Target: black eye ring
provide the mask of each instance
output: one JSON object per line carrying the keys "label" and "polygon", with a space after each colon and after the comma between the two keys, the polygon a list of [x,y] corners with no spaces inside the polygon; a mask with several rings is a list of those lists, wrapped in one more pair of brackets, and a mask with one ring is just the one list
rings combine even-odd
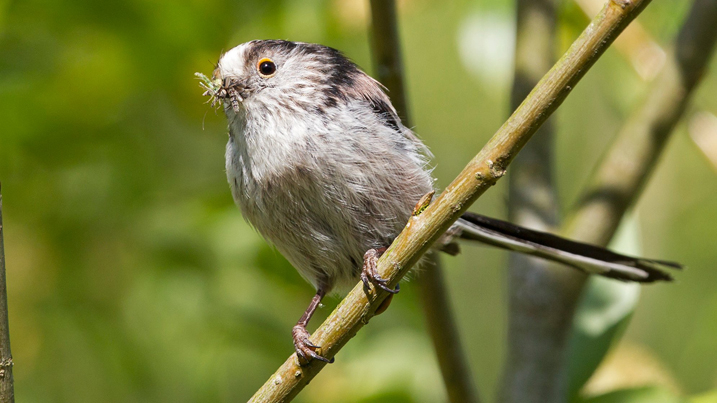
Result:
{"label": "black eye ring", "polygon": [[275,63],[271,59],[267,58],[262,58],[257,64],[257,69],[260,75],[265,78],[269,78],[276,74],[277,69]]}

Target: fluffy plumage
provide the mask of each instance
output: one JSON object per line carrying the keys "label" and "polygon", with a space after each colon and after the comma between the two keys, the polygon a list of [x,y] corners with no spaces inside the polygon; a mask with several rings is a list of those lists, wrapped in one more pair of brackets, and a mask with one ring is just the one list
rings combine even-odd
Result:
{"label": "fluffy plumage", "polygon": [[[432,189],[432,179],[427,165],[429,153],[408,128],[403,126],[380,85],[337,51],[320,45],[279,41],[253,41],[238,46],[223,55],[216,70],[219,77],[236,81],[243,101],[236,110],[227,101],[225,109],[229,122],[229,140],[226,151],[226,169],[233,196],[248,221],[286,257],[305,279],[327,292],[335,288],[344,289],[356,284],[364,254],[368,249],[388,246],[403,228],[417,200]],[[267,80],[257,72],[257,62],[267,57],[276,64],[276,74]]]}

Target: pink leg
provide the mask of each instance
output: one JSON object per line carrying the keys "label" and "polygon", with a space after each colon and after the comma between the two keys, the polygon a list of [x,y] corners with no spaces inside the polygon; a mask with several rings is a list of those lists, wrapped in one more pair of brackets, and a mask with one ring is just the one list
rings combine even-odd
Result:
{"label": "pink leg", "polygon": [[315,295],[304,313],[292,330],[292,336],[296,352],[301,362],[307,363],[312,359],[316,359],[328,363],[333,363],[333,358],[330,360],[314,352],[321,346],[314,345],[309,339],[310,335],[307,330],[306,327],[325,294],[324,290],[320,288]]}

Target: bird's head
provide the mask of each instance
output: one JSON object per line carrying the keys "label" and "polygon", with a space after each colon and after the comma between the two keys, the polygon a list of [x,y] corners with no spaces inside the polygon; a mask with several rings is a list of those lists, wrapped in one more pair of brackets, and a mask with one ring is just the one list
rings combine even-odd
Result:
{"label": "bird's head", "polygon": [[279,40],[255,40],[238,45],[221,56],[211,80],[205,80],[208,95],[223,103],[227,111],[251,110],[254,106],[272,109],[283,108],[295,111],[307,111],[319,113],[353,99],[365,100],[374,107],[379,103],[381,107],[393,110],[387,96],[383,93],[380,84],[364,73],[352,62],[335,49],[323,45]]}

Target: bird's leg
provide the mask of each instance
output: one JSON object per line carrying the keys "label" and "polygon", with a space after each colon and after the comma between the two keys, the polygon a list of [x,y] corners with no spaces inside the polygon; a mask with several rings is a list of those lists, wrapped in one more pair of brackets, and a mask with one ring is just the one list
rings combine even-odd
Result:
{"label": "bird's leg", "polygon": [[370,249],[365,253],[363,266],[361,274],[361,279],[365,287],[369,289],[369,283],[372,283],[376,286],[392,294],[395,294],[399,292],[399,287],[397,284],[396,289],[392,289],[387,286],[388,280],[381,278],[377,270],[377,261],[381,254],[385,252],[387,248],[382,248],[378,249]]}
{"label": "bird's leg", "polygon": [[319,288],[306,310],[292,330],[293,343],[300,363],[308,363],[312,359],[316,359],[328,363],[334,363],[333,358],[330,360],[316,353],[316,350],[321,346],[314,345],[309,339],[310,335],[306,328],[310,320],[325,294],[324,288]]}

